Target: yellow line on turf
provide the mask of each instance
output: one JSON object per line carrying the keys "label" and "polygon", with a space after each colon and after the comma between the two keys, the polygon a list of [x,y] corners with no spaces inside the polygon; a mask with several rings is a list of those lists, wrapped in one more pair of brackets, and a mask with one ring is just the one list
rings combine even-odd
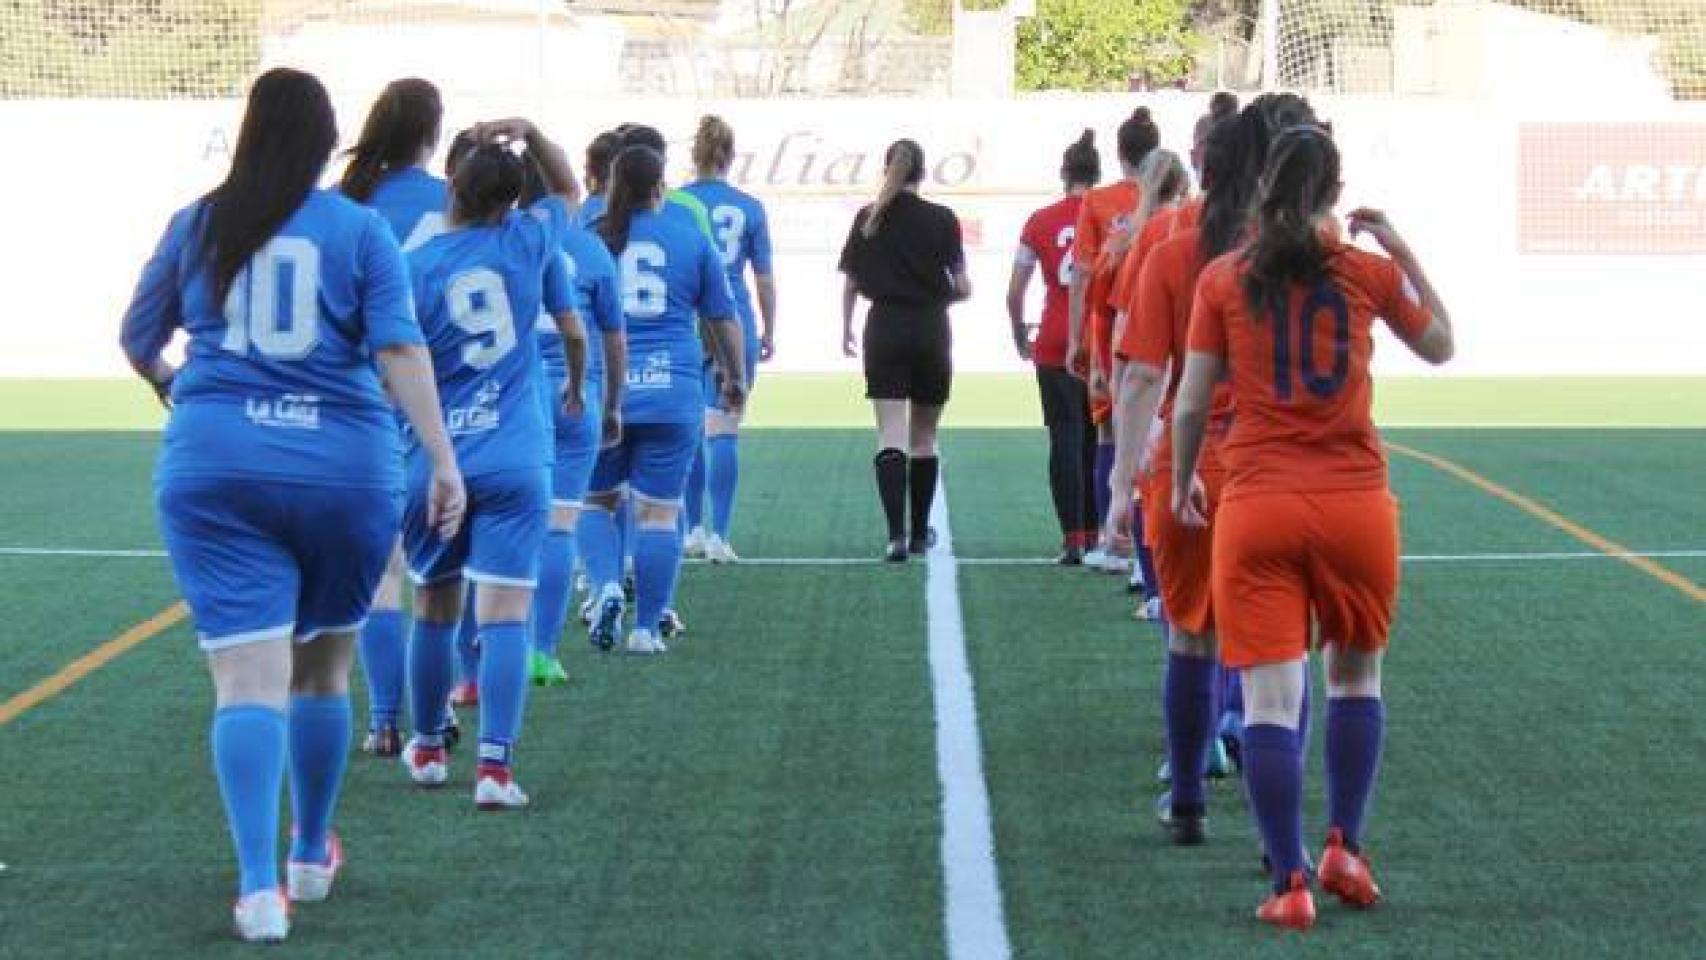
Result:
{"label": "yellow line on turf", "polygon": [[54,674],[0,705],[0,726],[4,726],[24,713],[57,695],[119,656],[186,619],[188,612],[186,605],[179,601],[73,661]]}
{"label": "yellow line on turf", "polygon": [[1393,451],[1429,465],[1514,506],[1536,518],[1605,554],[1630,565],[1698,602],[1706,602],[1706,589],[1680,574],[1607,538],[1540,503],[1451,460],[1397,443],[1388,441],[1386,445]]}

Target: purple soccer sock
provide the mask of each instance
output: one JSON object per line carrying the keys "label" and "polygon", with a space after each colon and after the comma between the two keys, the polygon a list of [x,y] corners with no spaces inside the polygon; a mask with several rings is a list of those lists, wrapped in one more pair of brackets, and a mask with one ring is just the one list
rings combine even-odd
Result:
{"label": "purple soccer sock", "polygon": [[1277,725],[1254,724],[1244,727],[1244,774],[1250,807],[1262,837],[1264,849],[1270,861],[1276,892],[1284,892],[1291,874],[1305,869],[1305,855],[1302,843],[1302,758],[1297,732]]}
{"label": "purple soccer sock", "polygon": [[1212,659],[1169,653],[1163,689],[1168,757],[1172,773],[1171,801],[1174,809],[1181,812],[1201,812],[1205,805],[1205,777],[1209,744],[1214,728],[1214,691],[1218,664]]}
{"label": "purple soccer sock", "polygon": [[1359,850],[1362,826],[1378,773],[1382,751],[1385,713],[1383,701],[1375,696],[1328,699],[1325,738],[1325,774],[1327,789],[1328,824],[1341,830],[1346,846],[1353,851]]}

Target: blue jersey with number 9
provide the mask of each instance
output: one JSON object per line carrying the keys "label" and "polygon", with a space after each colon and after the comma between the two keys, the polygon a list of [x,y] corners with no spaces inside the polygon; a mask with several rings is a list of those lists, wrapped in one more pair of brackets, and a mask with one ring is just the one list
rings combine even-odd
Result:
{"label": "blue jersey with number 9", "polygon": [[696,181],[683,188],[703,202],[708,211],[715,242],[724,265],[734,301],[743,325],[743,332],[749,345],[758,341],[757,321],[752,298],[745,276],[749,262],[755,275],[766,276],[773,272],[772,247],[766,212],[761,201],[721,179]]}
{"label": "blue jersey with number 9", "polygon": [[401,480],[395,455],[397,426],[371,355],[378,348],[423,342],[412,308],[406,268],[392,232],[380,216],[332,191],[314,191],[239,273],[221,302],[199,247],[205,204],[200,201],[176,213],[144,270],[123,321],[121,345],[134,364],[156,359],[176,329],[188,335],[185,363],[171,389],[174,409],[167,428],[157,477],[250,476],[397,489]]}
{"label": "blue jersey with number 9", "polygon": [[[534,329],[541,310],[554,314],[573,309],[573,299],[561,253],[562,236],[569,213],[559,200],[547,199],[528,212],[511,212],[500,225],[450,229],[407,255],[422,330],[429,345],[446,422],[463,473],[468,476],[545,466],[551,462],[548,425],[538,399],[544,372]],[[429,466],[418,444],[410,447],[410,475],[424,474]]]}
{"label": "blue jersey with number 9", "polygon": [[628,338],[629,366],[622,412],[626,423],[698,423],[703,417],[704,356],[696,321],[737,322],[720,258],[708,238],[683,218],[642,209],[632,216],[627,247],[616,256],[619,284]]}

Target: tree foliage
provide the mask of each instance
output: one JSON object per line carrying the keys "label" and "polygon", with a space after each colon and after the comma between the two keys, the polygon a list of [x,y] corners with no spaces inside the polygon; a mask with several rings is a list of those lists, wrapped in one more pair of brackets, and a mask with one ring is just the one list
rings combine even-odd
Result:
{"label": "tree foliage", "polygon": [[1134,73],[1156,86],[1187,77],[1192,70],[1198,39],[1192,27],[1189,0],[1039,0],[1036,15],[1021,22],[1018,29],[1017,54],[1018,87],[1028,90],[1051,89],[1097,90],[1124,89]]}
{"label": "tree foliage", "polygon": [[0,0],[0,97],[118,97],[125,98],[222,97],[237,94],[258,60],[260,0]]}

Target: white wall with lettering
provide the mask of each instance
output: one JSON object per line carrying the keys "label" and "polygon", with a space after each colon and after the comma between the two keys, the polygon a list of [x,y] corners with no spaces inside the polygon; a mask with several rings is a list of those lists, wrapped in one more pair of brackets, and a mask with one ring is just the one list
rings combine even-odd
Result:
{"label": "white wall with lettering", "polygon": [[[1706,108],[1669,106],[1641,116],[1521,116],[1456,101],[1321,101],[1345,155],[1345,211],[1363,203],[1385,207],[1413,241],[1453,309],[1460,332],[1459,359],[1445,374],[1706,374],[1706,196],[1699,190],[1661,190],[1645,196],[1602,187],[1645,177],[1642,168],[1683,166],[1656,143],[1648,156],[1626,143],[1605,143],[1606,158],[1582,157],[1580,181],[1544,196],[1519,178],[1521,124],[1529,120],[1659,122],[1694,131],[1706,127]],[[574,154],[597,131],[629,119],[653,123],[672,139],[672,181],[686,180],[691,133],[701,113],[716,111],[734,123],[739,143],[734,179],[767,201],[773,226],[781,301],[777,371],[856,370],[839,352],[839,278],[834,263],[853,214],[874,190],[885,146],[900,135],[921,140],[930,158],[926,194],[957,209],[964,225],[975,297],[954,309],[957,366],[963,370],[1016,370],[1003,303],[1014,245],[1025,216],[1055,197],[1060,153],[1086,125],[1096,129],[1109,176],[1118,175],[1112,149],[1115,126],[1137,102],[1153,108],[1169,147],[1184,153],[1204,99],[1196,94],[960,101],[795,101],[558,103],[543,120]],[[0,124],[25,134],[0,153],[0,180],[10,187],[0,251],[9,303],[0,377],[116,376],[127,371],[116,345],[118,321],[138,272],[171,212],[214,184],[223,173],[241,109],[240,102],[0,101]],[[1581,203],[1632,204],[1630,216],[1659,216],[1669,232],[1662,249],[1696,252],[1545,255],[1520,252],[1519,210],[1556,204],[1559,217]],[[514,111],[514,104],[451,103],[447,127]],[[1422,370],[1390,342],[1378,354],[1384,371],[1408,373]],[[360,128],[366,102],[339,103],[345,136]],[[1693,170],[1664,174],[1701,184],[1706,157],[1695,157]]]}

